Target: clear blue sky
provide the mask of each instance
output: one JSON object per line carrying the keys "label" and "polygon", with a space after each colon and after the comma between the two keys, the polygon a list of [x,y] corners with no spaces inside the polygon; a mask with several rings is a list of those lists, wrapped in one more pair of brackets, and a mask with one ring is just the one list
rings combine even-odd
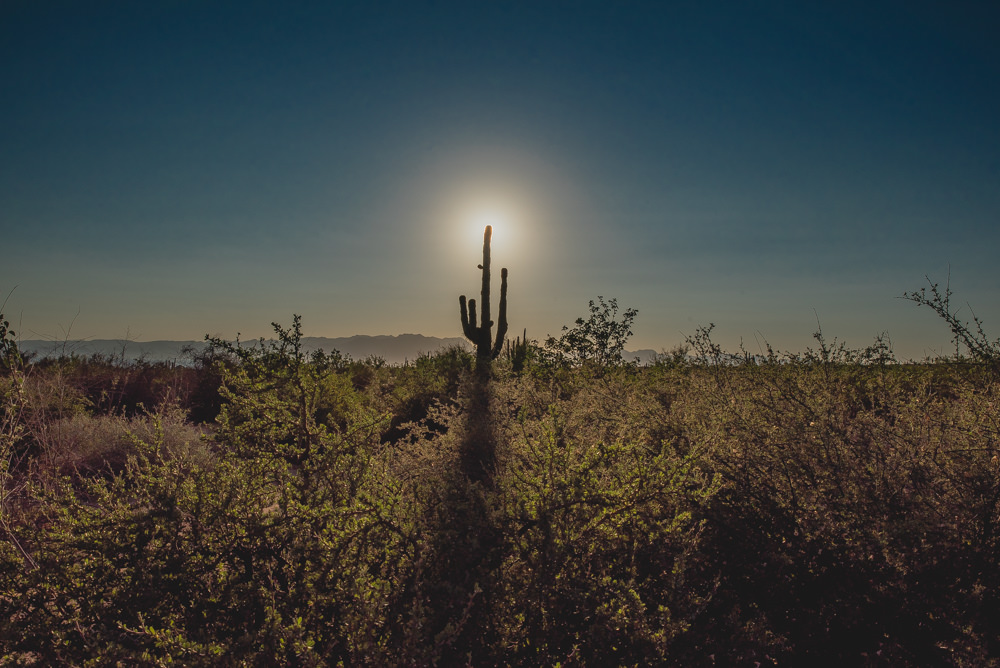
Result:
{"label": "clear blue sky", "polygon": [[991,2],[599,2],[175,2],[3,0],[0,11],[0,292],[17,286],[5,309],[27,338],[201,339],[204,334],[259,336],[299,312],[309,335],[393,334],[460,335],[457,296],[477,293],[482,211],[496,211],[494,265],[510,267],[510,326],[541,339],[586,312],[587,301],[601,294],[640,310],[630,347],[671,348],[702,324],[717,323],[717,339],[728,348],[764,338],[780,349],[802,350],[819,320],[826,334],[862,347],[884,330],[906,358],[949,351],[949,332],[932,314],[896,297],[925,280],[950,277],[958,298],[971,303],[992,334],[1000,336],[1000,6]]}

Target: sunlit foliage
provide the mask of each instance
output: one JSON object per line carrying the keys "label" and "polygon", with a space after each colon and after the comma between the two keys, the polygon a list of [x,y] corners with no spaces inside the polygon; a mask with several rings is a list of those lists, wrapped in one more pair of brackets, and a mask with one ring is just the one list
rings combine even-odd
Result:
{"label": "sunlit foliage", "polygon": [[[884,340],[860,351],[818,337],[818,349],[801,354],[728,354],[712,342],[710,326],[647,368],[623,363],[621,351],[635,313],[603,300],[553,350],[565,354],[558,362],[535,345],[497,359],[488,389],[475,386],[473,356],[456,348],[401,366],[302,352],[300,321],[250,345],[215,341],[211,354],[186,370],[96,359],[5,366],[2,382],[4,462],[0,567],[0,664],[231,665],[996,665],[1000,654],[1000,443],[1000,381],[994,364],[957,360],[900,365]],[[469,403],[476,391],[488,391],[496,459],[486,481],[465,475],[460,464],[470,441]],[[132,402],[130,391],[102,400],[142,373],[172,390]],[[12,336],[3,334],[6,360],[18,360]]]}

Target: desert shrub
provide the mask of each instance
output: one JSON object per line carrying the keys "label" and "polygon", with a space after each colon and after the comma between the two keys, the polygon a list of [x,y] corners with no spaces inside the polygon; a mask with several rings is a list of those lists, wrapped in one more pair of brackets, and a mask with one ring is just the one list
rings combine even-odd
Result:
{"label": "desert shrub", "polygon": [[692,441],[701,443],[707,462],[725,482],[706,512],[706,552],[721,584],[710,610],[717,620],[726,620],[723,642],[711,642],[702,649],[730,662],[831,662],[844,665],[878,660],[901,665],[924,665],[957,659],[977,665],[995,652],[997,636],[985,619],[996,610],[996,598],[981,594],[994,588],[994,534],[997,524],[996,427],[977,421],[996,390],[995,383],[983,387],[962,374],[948,374],[943,387],[935,370],[920,366],[862,364],[873,352],[824,347],[820,351],[761,364],[707,367],[692,379],[692,387],[679,404]]}
{"label": "desert shrub", "polygon": [[498,630],[495,648],[507,648],[497,663],[535,665],[577,662],[583,665],[631,665],[670,660],[677,638],[684,634],[709,592],[692,579],[687,563],[698,547],[700,526],[694,512],[716,490],[713,481],[700,473],[692,459],[679,456],[669,443],[653,444],[603,440],[600,433],[572,434],[562,422],[559,408],[553,408],[546,420],[525,427],[524,437],[512,443],[507,451],[500,492],[501,520],[504,530],[504,560],[499,570],[501,596],[493,612]]}
{"label": "desert shrub", "polygon": [[474,357],[468,350],[457,346],[431,354],[422,354],[413,362],[391,370],[383,396],[383,406],[392,414],[389,427],[382,438],[387,443],[395,442],[404,436],[410,423],[422,422],[426,429],[438,431],[445,429],[446,424],[426,419],[432,406],[441,403],[451,403],[456,401],[461,383],[472,372]]}
{"label": "desert shrub", "polygon": [[[80,393],[38,390],[40,443],[25,466],[7,468],[0,570],[0,662],[53,664],[344,665],[998,665],[1000,637],[993,620],[1000,615],[1000,494],[998,378],[988,363],[898,364],[884,340],[857,351],[818,336],[818,348],[797,355],[728,353],[711,341],[711,327],[700,329],[683,350],[652,366],[567,364],[515,373],[502,357],[489,383],[476,385],[467,353],[447,352],[397,367],[302,353],[299,319],[270,342],[228,345],[218,365],[222,405],[207,445],[179,409],[160,408],[132,416],[92,414]],[[27,394],[5,380],[3,401],[18,417],[4,433],[21,439],[37,427],[23,419]],[[489,434],[489,469],[471,476],[466,463]]]}
{"label": "desert shrub", "polygon": [[15,338],[16,333],[10,329],[9,323],[0,310],[0,529],[3,533],[3,549],[0,553],[0,564],[7,565],[4,560],[17,558],[12,549],[12,543],[16,543],[11,527],[11,509],[14,504],[14,498],[20,491],[16,482],[15,471],[23,454],[24,449],[21,443],[24,430],[24,414],[26,402],[24,395],[24,377],[21,358]]}
{"label": "desert shrub", "polygon": [[18,535],[24,507],[32,504],[33,500],[26,481],[26,471],[31,467],[30,448],[25,439],[28,402],[24,388],[26,379],[25,363],[18,348],[14,332],[5,318],[0,307],[0,573],[16,573],[21,566],[37,567],[32,557],[24,548]]}
{"label": "desert shrub", "polygon": [[624,364],[623,351],[628,339],[632,334],[631,327],[638,310],[631,308],[625,309],[619,320],[617,299],[606,300],[599,296],[597,304],[592,299],[589,303],[590,316],[577,318],[573,328],[563,326],[563,334],[558,338],[550,336],[546,341],[543,349],[545,358],[549,364],[591,365],[597,368],[611,367]]}
{"label": "desert shrub", "polygon": [[655,368],[663,370],[671,370],[688,366],[691,362],[690,354],[692,349],[688,342],[674,347],[670,350],[659,353],[654,356],[650,365]]}
{"label": "desert shrub", "polygon": [[10,326],[10,322],[5,318],[3,312],[0,310],[0,367],[6,370],[16,369],[22,365],[21,355],[17,344],[16,333]]}
{"label": "desert shrub", "polygon": [[378,381],[386,378],[390,371],[384,358],[376,355],[370,355],[363,360],[350,360],[347,365],[347,370],[356,389],[360,391],[366,391],[374,386],[377,391]]}
{"label": "desert shrub", "polygon": [[170,362],[150,362],[143,360],[129,360],[108,355],[97,354],[87,357],[73,355],[42,359],[32,365],[34,374],[44,378],[44,382],[78,393],[86,400],[88,408],[95,413],[137,415],[156,408],[161,405],[175,403],[184,404],[192,390],[196,373],[194,369]]}
{"label": "desert shrub", "polygon": [[392,502],[381,495],[358,493],[365,470],[333,456],[312,459],[297,476],[279,465],[229,457],[207,470],[185,460],[160,461],[153,443],[148,449],[130,459],[126,471],[112,479],[92,482],[85,503],[77,496],[58,499],[62,514],[31,543],[39,569],[25,574],[15,583],[5,582],[5,591],[18,590],[18,602],[2,632],[4,646],[11,657],[35,657],[46,662],[70,662],[99,655],[102,660],[193,665],[244,663],[327,665],[341,660],[348,663],[377,649],[377,630],[387,590],[383,578],[407,563],[392,546],[397,542],[375,510]]}
{"label": "desert shrub", "polygon": [[84,476],[101,475],[122,471],[135,451],[137,439],[146,442],[158,441],[164,449],[163,457],[186,456],[206,466],[211,458],[202,430],[188,422],[177,407],[157,413],[128,417],[117,415],[88,415],[83,412],[39,423],[31,430],[30,437],[40,450],[39,461],[50,474]]}
{"label": "desert shrub", "polygon": [[359,412],[365,410],[369,402],[365,396],[354,388],[349,376],[343,372],[327,372],[316,379],[316,396],[314,409],[316,422],[323,425],[329,430],[338,431],[344,431]]}
{"label": "desert shrub", "polygon": [[323,421],[342,422],[345,416],[335,414],[340,402],[329,394],[343,387],[330,379],[331,374],[336,374],[338,356],[331,357],[319,350],[308,356],[302,349],[301,319],[295,315],[292,328],[286,329],[273,322],[277,339],[272,341],[259,340],[255,345],[247,346],[211,338],[212,345],[228,353],[235,361],[231,368],[220,367],[223,374],[220,392],[224,402],[217,420],[216,438],[245,458],[282,458],[290,462],[300,463],[322,450],[327,444],[326,439],[337,424],[328,425]]}
{"label": "desert shrub", "polygon": [[315,379],[324,373],[324,359],[303,360],[297,318],[292,330],[280,330],[278,344],[240,353],[240,364],[222,375],[227,403],[219,418],[216,457],[208,463],[189,449],[175,452],[164,429],[134,429],[124,466],[109,475],[83,479],[83,486],[55,485],[42,493],[35,521],[20,527],[39,567],[25,573],[3,572],[0,602],[7,623],[0,630],[6,660],[69,663],[98,655],[105,661],[207,665],[245,663],[326,665],[377,657],[392,583],[405,579],[409,534],[392,485],[382,476],[378,458],[380,416],[354,415],[344,430],[328,429],[314,420]]}
{"label": "desert shrub", "polygon": [[[686,565],[699,542],[700,525],[695,512],[715,490],[715,481],[669,443],[649,441],[649,431],[638,427],[643,418],[628,414],[641,400],[623,374],[608,373],[599,380],[564,389],[553,403],[549,384],[532,376],[497,376],[490,385],[492,412],[496,430],[498,453],[495,473],[485,481],[461,475],[468,433],[480,428],[467,422],[473,382],[471,378],[454,404],[435,403],[425,420],[408,425],[411,432],[392,449],[393,468],[410,501],[420,508],[419,531],[424,548],[418,577],[411,584],[398,633],[388,644],[407,648],[409,660],[420,664],[469,662],[473,665],[548,665],[575,660],[588,665],[613,665],[666,660],[711,591]],[[587,419],[605,408],[608,421]],[[429,429],[428,424],[446,424],[443,430]],[[638,440],[622,440],[625,433]]]}
{"label": "desert shrub", "polygon": [[971,321],[961,318],[960,309],[952,306],[953,293],[950,287],[950,277],[942,292],[939,284],[933,282],[927,277],[928,287],[923,287],[916,291],[903,293],[903,298],[922,306],[928,307],[944,321],[952,332],[956,358],[961,356],[963,348],[968,356],[976,362],[986,362],[995,365],[1000,361],[1000,339],[991,340],[983,330],[983,323],[972,310],[971,306],[967,305],[971,315]]}
{"label": "desert shrub", "polygon": [[236,360],[226,351],[216,346],[210,345],[198,350],[189,349],[184,352],[189,355],[191,363],[191,379],[186,394],[178,402],[187,411],[188,417],[192,422],[199,424],[211,423],[216,419],[224,402],[220,393],[224,371],[233,367]]}
{"label": "desert shrub", "polygon": [[32,424],[39,425],[57,420],[67,419],[77,415],[90,413],[92,406],[85,393],[69,378],[58,370],[33,367],[25,382],[25,391],[29,406],[29,413],[26,417],[26,421]]}

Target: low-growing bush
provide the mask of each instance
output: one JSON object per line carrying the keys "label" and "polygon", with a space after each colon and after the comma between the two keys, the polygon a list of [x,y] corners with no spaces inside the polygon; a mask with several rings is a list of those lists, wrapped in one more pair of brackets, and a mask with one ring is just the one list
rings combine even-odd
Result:
{"label": "low-growing bush", "polygon": [[298,318],[273,341],[223,347],[216,362],[221,402],[215,424],[195,427],[182,410],[167,404],[131,415],[95,413],[86,393],[50,368],[4,376],[4,446],[22,456],[4,469],[3,538],[0,549],[0,663],[186,665],[997,665],[1000,660],[1000,463],[1000,379],[990,362],[899,364],[883,339],[860,351],[818,337],[818,348],[798,355],[728,353],[712,342],[710,326],[650,367],[531,362],[518,371],[502,356],[488,383],[477,382],[467,353],[451,350],[401,367],[302,353]]}
{"label": "low-growing bush", "polygon": [[31,430],[30,437],[39,449],[39,464],[49,468],[52,474],[86,476],[111,474],[122,471],[136,450],[136,441],[159,442],[164,449],[164,456],[190,458],[205,467],[211,459],[204,431],[187,421],[180,409],[174,408],[155,413],[130,417],[109,415],[89,415],[81,413],[43,423]]}

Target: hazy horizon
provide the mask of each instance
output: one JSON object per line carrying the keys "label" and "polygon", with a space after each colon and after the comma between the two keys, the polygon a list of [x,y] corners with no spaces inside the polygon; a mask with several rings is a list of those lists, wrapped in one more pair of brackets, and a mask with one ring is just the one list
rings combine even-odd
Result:
{"label": "hazy horizon", "polygon": [[504,3],[243,3],[17,1],[0,7],[0,85],[8,98],[0,108],[0,233],[6,257],[0,269],[0,302],[15,288],[3,310],[23,338],[173,340],[270,336],[272,320],[287,325],[297,312],[307,336],[396,335],[461,336],[457,296],[477,294],[483,224],[494,224],[493,268],[510,268],[509,332],[543,340],[587,313],[587,301],[602,295],[639,310],[629,349],[669,350],[709,322],[725,348],[803,350],[820,324],[825,335],[861,348],[885,331],[904,360],[952,352],[950,331],[931,312],[897,297],[950,275],[956,303],[969,303],[993,337],[1000,335],[1000,125],[1000,7],[969,3],[759,3]]}

